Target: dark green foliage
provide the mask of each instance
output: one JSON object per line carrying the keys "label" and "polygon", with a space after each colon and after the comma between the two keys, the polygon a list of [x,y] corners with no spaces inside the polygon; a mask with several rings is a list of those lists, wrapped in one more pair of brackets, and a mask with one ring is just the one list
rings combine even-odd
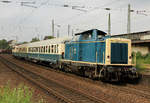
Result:
{"label": "dark green foliage", "polygon": [[1,39],[3,40],[0,40],[0,49],[9,49],[10,47],[9,48],[9,44],[5,39]]}
{"label": "dark green foliage", "polygon": [[136,54],[136,59],[142,61],[141,63],[148,64],[150,64],[150,53],[146,55],[142,56],[143,55],[139,52],[137,53]]}
{"label": "dark green foliage", "polygon": [[20,44],[27,44],[29,42],[23,42]]}
{"label": "dark green foliage", "polygon": [[35,37],[36,38],[31,38],[33,39],[29,42],[33,42],[40,41],[39,39]]}
{"label": "dark green foliage", "polygon": [[142,71],[146,69],[144,65],[145,64],[150,64],[150,54],[144,55],[144,56],[139,52],[137,52],[136,55],[136,69],[137,67],[139,71]]}
{"label": "dark green foliage", "polygon": [[44,40],[56,38],[52,36],[46,36],[45,35]]}

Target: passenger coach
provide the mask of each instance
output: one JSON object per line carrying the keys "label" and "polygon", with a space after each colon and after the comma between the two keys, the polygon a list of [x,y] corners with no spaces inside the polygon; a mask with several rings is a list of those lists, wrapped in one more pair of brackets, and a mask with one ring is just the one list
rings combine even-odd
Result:
{"label": "passenger coach", "polygon": [[65,50],[65,44],[64,44],[65,42],[71,40],[68,38],[56,38],[54,39],[46,40],[30,43],[24,44],[17,46],[13,49],[13,55],[17,57],[28,59],[33,61],[37,62],[41,61],[40,62],[44,61],[43,62],[55,63],[56,64],[59,60],[60,59],[61,59],[64,54]]}

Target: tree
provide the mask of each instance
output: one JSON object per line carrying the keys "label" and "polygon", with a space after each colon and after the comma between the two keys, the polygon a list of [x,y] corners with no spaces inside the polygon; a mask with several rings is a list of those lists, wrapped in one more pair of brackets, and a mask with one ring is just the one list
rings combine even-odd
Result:
{"label": "tree", "polygon": [[52,36],[46,36],[45,35],[44,40],[56,38]]}
{"label": "tree", "polygon": [[7,40],[3,39],[1,40],[0,41],[0,49],[8,49],[9,47],[9,42],[8,44]]}
{"label": "tree", "polygon": [[27,44],[29,42],[24,41],[26,42],[22,42],[21,44]]}
{"label": "tree", "polygon": [[36,37],[35,38],[31,38],[33,39],[29,42],[32,42],[41,41]]}

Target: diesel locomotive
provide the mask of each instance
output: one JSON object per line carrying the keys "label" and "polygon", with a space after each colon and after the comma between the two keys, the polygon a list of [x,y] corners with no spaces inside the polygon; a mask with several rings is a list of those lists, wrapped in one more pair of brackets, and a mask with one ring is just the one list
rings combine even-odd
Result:
{"label": "diesel locomotive", "polygon": [[139,74],[137,73],[136,69],[132,63],[131,48],[131,40],[123,38],[114,38],[108,35],[104,32],[96,29],[92,29],[92,30],[85,31],[77,34],[72,38],[56,38],[48,40],[45,40],[37,42],[20,45],[15,47],[12,52],[15,57],[18,57],[27,59],[38,62],[46,62],[57,68],[61,70],[78,73],[78,74],[91,78],[98,78],[107,81],[121,81],[127,79],[135,79],[139,78]]}

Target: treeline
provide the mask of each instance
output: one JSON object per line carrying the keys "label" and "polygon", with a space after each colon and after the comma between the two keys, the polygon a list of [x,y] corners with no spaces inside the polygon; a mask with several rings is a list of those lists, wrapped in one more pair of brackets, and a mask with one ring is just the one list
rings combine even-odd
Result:
{"label": "treeline", "polygon": [[8,41],[4,39],[3,39],[1,40],[0,41],[0,49],[9,49],[10,47]]}

